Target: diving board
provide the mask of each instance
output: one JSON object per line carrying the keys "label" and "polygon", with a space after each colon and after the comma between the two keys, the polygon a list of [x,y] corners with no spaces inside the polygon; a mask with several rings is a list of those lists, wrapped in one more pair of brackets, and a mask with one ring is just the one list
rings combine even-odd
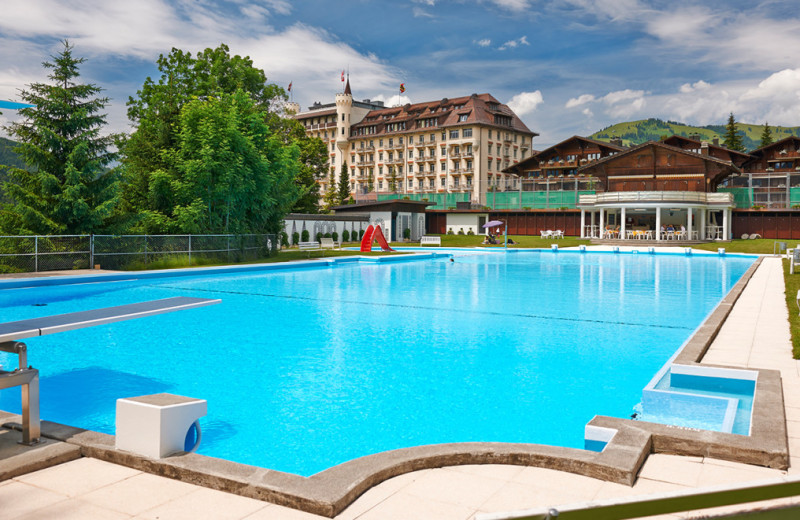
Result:
{"label": "diving board", "polygon": [[134,319],[217,304],[222,300],[190,297],[173,297],[162,299],[124,305],[9,322],[0,324],[0,351],[18,354],[19,368],[12,371],[0,371],[0,389],[20,386],[22,396],[22,444],[28,445],[37,444],[41,433],[39,411],[39,371],[27,365],[27,345],[18,340]]}

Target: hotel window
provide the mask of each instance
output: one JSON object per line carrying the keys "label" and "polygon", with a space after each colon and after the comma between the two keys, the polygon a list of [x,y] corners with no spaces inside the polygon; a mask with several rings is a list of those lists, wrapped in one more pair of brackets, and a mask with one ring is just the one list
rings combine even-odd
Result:
{"label": "hotel window", "polygon": [[402,145],[403,143],[403,137],[399,137],[398,140],[398,144]]}
{"label": "hotel window", "polygon": [[490,170],[492,169],[492,165],[493,161],[492,159],[488,159],[488,170]]}
{"label": "hotel window", "polygon": [[404,166],[400,165],[397,170],[398,170],[398,174],[402,175],[403,173],[403,167]]}
{"label": "hotel window", "polygon": [[383,189],[383,180],[379,180],[378,183],[378,187],[379,189]]}
{"label": "hotel window", "polygon": [[409,150],[408,153],[408,157],[409,159],[413,159],[413,150]]}
{"label": "hotel window", "polygon": [[446,157],[446,148],[447,147],[443,146],[441,148],[441,154],[439,154],[443,157]]}
{"label": "hotel window", "polygon": [[516,134],[514,134],[514,143],[517,143],[518,137],[518,135]]}
{"label": "hotel window", "polygon": [[471,137],[472,137],[473,133],[473,132],[472,128],[465,128],[464,130],[463,128],[462,134],[464,138]]}
{"label": "hotel window", "polygon": [[492,131],[490,128],[488,131],[488,139],[492,139]]}
{"label": "hotel window", "polygon": [[496,154],[499,155],[500,155],[501,151],[501,146],[502,145],[498,144],[496,146]]}
{"label": "hotel window", "polygon": [[468,117],[468,114],[460,114],[458,118],[458,122],[466,122]]}
{"label": "hotel window", "polygon": [[404,159],[403,158],[403,153],[402,151],[398,151],[397,154],[397,158],[400,160]]}
{"label": "hotel window", "polygon": [[473,168],[473,164],[472,160],[467,160],[466,163],[466,169],[468,170],[472,170]]}
{"label": "hotel window", "polygon": [[393,161],[393,152],[388,152],[388,160],[389,162]]}
{"label": "hotel window", "polygon": [[518,150],[515,148],[513,151],[513,157],[516,159],[517,158]]}
{"label": "hotel window", "polygon": [[450,139],[458,139],[459,137],[459,132],[456,128],[456,130],[451,130],[450,133]]}
{"label": "hotel window", "polygon": [[443,141],[446,140],[446,136],[447,136],[446,132],[442,132],[441,137],[441,138]]}
{"label": "hotel window", "polygon": [[430,179],[429,182],[429,186],[431,189],[435,188],[435,179]]}
{"label": "hotel window", "polygon": [[393,140],[391,137],[388,141],[388,145],[389,147],[393,146]]}
{"label": "hotel window", "polygon": [[447,171],[446,170],[446,162],[441,162],[440,165],[441,165],[440,170],[443,172]]}
{"label": "hotel window", "polygon": [[343,114],[345,113],[341,114],[341,121],[345,121],[345,114]]}
{"label": "hotel window", "polygon": [[369,168],[369,173],[370,177],[372,176],[374,172],[374,168],[372,167]]}
{"label": "hotel window", "polygon": [[446,183],[446,179],[445,177],[441,177],[440,180],[440,185],[441,187],[445,187]]}
{"label": "hotel window", "polygon": [[379,146],[382,147],[383,145],[383,139],[379,139]]}
{"label": "hotel window", "polygon": [[409,188],[413,188],[413,179],[408,179],[408,184]]}
{"label": "hotel window", "polygon": [[424,135],[419,135],[419,137],[418,141],[420,144],[424,143]]}
{"label": "hotel window", "polygon": [[459,177],[454,177],[453,180],[453,186],[454,188],[458,188],[459,186]]}
{"label": "hotel window", "polygon": [[324,137],[326,138],[328,137],[328,133],[326,130],[324,133]]}
{"label": "hotel window", "polygon": [[429,167],[429,172],[431,173],[435,173],[435,166],[434,164],[430,164]]}
{"label": "hotel window", "polygon": [[473,151],[472,145],[470,144],[465,147],[465,154],[470,155],[472,155]]}
{"label": "hotel window", "polygon": [[408,172],[409,174],[413,173],[413,164],[409,164],[408,167]]}
{"label": "hotel window", "polygon": [[383,155],[384,157],[382,150],[380,153],[379,151],[378,157],[379,155],[379,160],[382,161],[383,159]]}
{"label": "hotel window", "polygon": [[431,142],[435,142],[435,134],[430,134],[429,137],[429,141]]}

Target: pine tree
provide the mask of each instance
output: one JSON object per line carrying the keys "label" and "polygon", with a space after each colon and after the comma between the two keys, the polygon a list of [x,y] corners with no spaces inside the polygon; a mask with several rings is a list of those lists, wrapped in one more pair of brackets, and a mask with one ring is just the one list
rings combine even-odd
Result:
{"label": "pine tree", "polygon": [[339,182],[338,186],[337,201],[340,204],[346,204],[348,199],[350,198],[350,190],[349,175],[347,167],[347,163],[348,162],[344,161],[341,168]]}
{"label": "pine tree", "polygon": [[729,116],[723,143],[725,147],[731,150],[741,151],[745,151],[742,141],[742,137],[737,129],[734,114],[731,112]]}
{"label": "pine tree", "polygon": [[332,170],[329,177],[327,188],[323,196],[323,201],[325,205],[326,210],[330,210],[330,208],[338,204],[337,197],[338,199],[338,192],[336,188],[335,176]]}
{"label": "pine tree", "polygon": [[116,156],[107,150],[113,143],[114,135],[101,136],[100,132],[106,123],[106,116],[102,113],[109,98],[94,97],[103,90],[96,85],[78,83],[79,67],[86,59],[73,57],[71,44],[64,40],[62,51],[42,64],[47,69],[51,69],[48,83],[33,83],[19,95],[25,102],[35,106],[19,110],[24,120],[11,124],[9,130],[19,143],[16,151],[25,163],[26,169],[8,168],[10,181],[3,183],[3,189],[8,201],[0,216],[0,226],[5,233],[24,234],[86,234],[100,231],[108,222],[116,205],[118,181],[115,175],[107,171],[107,166]]}
{"label": "pine tree", "polygon": [[773,141],[771,133],[771,129],[768,123],[769,122],[765,122],[764,128],[761,136],[759,148],[762,148],[768,145],[773,143]]}

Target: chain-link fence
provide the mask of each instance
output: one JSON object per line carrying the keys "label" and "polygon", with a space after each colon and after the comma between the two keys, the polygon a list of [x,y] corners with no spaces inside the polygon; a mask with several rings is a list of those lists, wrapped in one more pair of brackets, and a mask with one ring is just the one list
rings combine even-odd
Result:
{"label": "chain-link fence", "polygon": [[188,264],[199,259],[211,262],[232,263],[269,257],[277,253],[278,241],[275,234],[250,234],[246,235],[112,235],[58,236],[0,236],[0,272],[31,272],[88,268],[98,264],[105,269],[125,269],[146,267],[154,262],[177,257],[186,257]]}
{"label": "chain-link fence", "polygon": [[89,268],[91,264],[91,236],[57,235],[59,236],[0,236],[0,273],[31,272]]}

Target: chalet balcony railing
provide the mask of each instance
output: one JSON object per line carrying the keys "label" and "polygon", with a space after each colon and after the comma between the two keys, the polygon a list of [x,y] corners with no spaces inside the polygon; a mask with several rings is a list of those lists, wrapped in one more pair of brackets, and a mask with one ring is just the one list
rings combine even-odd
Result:
{"label": "chalet balcony railing", "polygon": [[664,191],[642,191],[640,192],[620,192],[602,193],[591,195],[579,195],[579,204],[598,204],[621,203],[650,202],[680,202],[710,204],[733,204],[733,193],[680,192]]}

